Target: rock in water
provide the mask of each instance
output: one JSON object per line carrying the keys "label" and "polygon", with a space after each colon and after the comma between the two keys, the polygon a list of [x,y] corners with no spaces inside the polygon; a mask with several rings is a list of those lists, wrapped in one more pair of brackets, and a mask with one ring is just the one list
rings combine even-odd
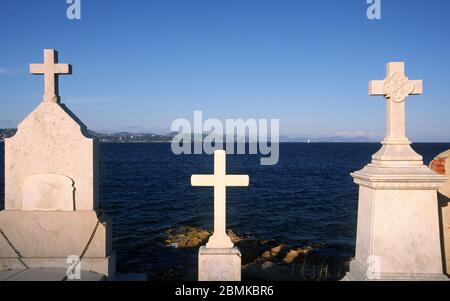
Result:
{"label": "rock in water", "polygon": [[[174,229],[170,229],[165,232],[167,237],[165,241],[166,245],[172,246],[180,248],[197,248],[203,245],[207,242],[212,233],[213,232],[195,227],[188,226],[184,226]],[[227,232],[231,239],[235,243],[240,241],[244,239],[229,229]]]}
{"label": "rock in water", "polygon": [[277,257],[282,250],[283,246],[281,245],[280,245],[268,250],[270,251],[265,251],[261,256],[264,260],[268,260],[268,261],[273,259],[273,258]]}
{"label": "rock in water", "polygon": [[283,260],[284,263],[288,264],[292,264],[300,255],[304,253],[304,250],[300,248],[296,248],[298,249],[291,249],[286,255]]}

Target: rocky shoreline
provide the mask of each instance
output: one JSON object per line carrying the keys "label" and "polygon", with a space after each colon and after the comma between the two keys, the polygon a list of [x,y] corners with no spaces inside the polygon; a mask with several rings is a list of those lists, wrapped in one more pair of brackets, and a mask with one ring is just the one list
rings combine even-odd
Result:
{"label": "rocky shoreline", "polygon": [[[348,270],[348,265],[351,258],[339,257],[340,256],[325,257],[318,252],[326,245],[323,244],[316,244],[301,246],[295,246],[286,244],[273,240],[257,239],[250,237],[228,230],[228,234],[237,247],[241,250],[242,256],[242,274],[243,280],[267,280],[265,281],[295,280],[326,281],[342,279]],[[166,230],[165,246],[193,251],[206,243],[212,234],[210,230],[187,226]]]}

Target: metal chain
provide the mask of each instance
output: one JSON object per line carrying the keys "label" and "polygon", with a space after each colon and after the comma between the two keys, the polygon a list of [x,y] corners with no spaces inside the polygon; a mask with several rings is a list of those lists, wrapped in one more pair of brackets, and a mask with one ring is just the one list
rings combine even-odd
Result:
{"label": "metal chain", "polygon": [[[77,262],[74,266],[72,270],[72,273],[74,273],[76,268],[81,262],[88,250],[94,238],[100,224],[100,218],[99,218],[91,235]],[[0,233],[1,235],[6,241],[18,257],[18,259],[23,266],[27,269],[31,269],[30,268],[23,260],[23,256],[21,254],[15,247],[10,240],[6,235],[2,229],[0,227]],[[67,275],[61,280],[63,281],[67,281],[68,277]]]}
{"label": "metal chain", "polygon": [[0,233],[2,236],[10,246],[16,254],[18,257],[18,259],[20,262],[26,269],[30,269],[30,268],[23,260],[23,256],[21,254],[15,247],[10,240],[6,235],[2,229],[0,227]]}
{"label": "metal chain", "polygon": [[[81,262],[89,248],[91,243],[92,243],[94,237],[100,224],[100,218],[99,218],[86,246],[85,247],[80,255],[76,264],[75,263],[71,272],[74,273],[76,268]],[[62,281],[66,281],[68,280],[68,276],[66,274],[62,280]]]}

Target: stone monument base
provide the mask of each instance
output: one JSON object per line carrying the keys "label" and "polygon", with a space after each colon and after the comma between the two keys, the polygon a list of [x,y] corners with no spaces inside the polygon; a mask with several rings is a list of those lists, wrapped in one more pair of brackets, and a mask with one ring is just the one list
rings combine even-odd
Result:
{"label": "stone monument base", "polygon": [[435,273],[437,274],[405,273],[383,273],[385,272],[377,273],[371,271],[367,265],[364,265],[355,260],[350,263],[350,271],[346,275],[341,281],[449,281],[450,279],[443,274]]}
{"label": "stone monument base", "polygon": [[[20,259],[16,258],[0,258],[0,273],[12,270],[23,270],[25,267],[23,263],[30,269],[64,269],[65,272],[71,265],[67,263],[67,258],[24,258]],[[82,272],[90,272],[103,275],[108,280],[115,280],[115,251],[113,254],[104,258],[88,258],[84,257],[81,261]]]}
{"label": "stone monument base", "polygon": [[0,259],[0,271],[27,269],[56,268],[67,268],[71,266],[68,256],[81,256],[86,247],[87,249],[81,261],[81,270],[98,273],[106,276],[110,280],[114,280],[115,268],[115,255],[111,246],[111,226],[109,220],[101,220],[97,227],[99,220],[95,211],[11,211],[7,210],[0,212]]}
{"label": "stone monument base", "polygon": [[445,265],[445,273],[450,276],[450,150],[440,154],[431,162],[430,167],[431,169],[440,174],[445,175],[449,178],[444,185],[439,191],[438,198],[440,210],[440,223],[442,239],[441,243],[443,248],[443,254]]}
{"label": "stone monument base", "polygon": [[350,272],[346,275],[346,280],[362,281],[367,280],[448,280],[443,271],[443,266],[440,237],[437,190],[447,178],[433,172],[419,162],[415,167],[412,162],[405,166],[393,166],[378,164],[370,164],[362,170],[352,174],[356,183],[360,185],[359,192],[357,237],[355,258],[350,265]]}
{"label": "stone monument base", "polygon": [[209,249],[204,246],[202,246],[199,251],[198,272],[199,273],[198,277],[199,281],[241,281],[241,253],[237,247],[225,249]]}
{"label": "stone monument base", "polygon": [[[450,198],[450,194],[448,191],[445,195],[444,192],[438,194],[440,209],[441,220],[440,221],[442,237],[443,254],[445,265],[444,271],[450,278]],[[450,182],[448,182],[447,190],[450,190]]]}
{"label": "stone monument base", "polygon": [[[0,272],[0,281],[62,281],[66,275],[66,268],[35,268],[37,269],[17,270],[13,270],[5,272]],[[105,281],[106,279],[105,275],[93,272],[82,271],[80,275],[80,279],[73,279],[75,280],[68,279],[65,281]]]}

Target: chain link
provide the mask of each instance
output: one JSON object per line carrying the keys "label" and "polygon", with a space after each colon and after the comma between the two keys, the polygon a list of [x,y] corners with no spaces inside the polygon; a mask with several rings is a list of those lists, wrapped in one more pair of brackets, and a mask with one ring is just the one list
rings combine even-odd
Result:
{"label": "chain link", "polygon": [[[86,246],[85,247],[82,252],[78,259],[78,261],[74,265],[71,271],[74,274],[77,267],[81,262],[88,250],[94,238],[98,228],[100,224],[100,218],[99,218],[93,231]],[[67,275],[61,280],[63,281],[67,281],[68,279],[68,275]]]}
{"label": "chain link", "polygon": [[[76,268],[81,262],[88,250],[94,238],[100,224],[100,218],[99,218],[91,235],[86,245],[78,259],[77,263],[74,266],[71,272],[74,273]],[[0,227],[0,234],[6,241],[12,249],[16,254],[20,262],[27,270],[31,268],[23,261],[23,257],[4,232]],[[68,276],[66,275],[62,280],[62,281],[66,281],[68,280]]]}
{"label": "chain link", "polygon": [[15,247],[10,240],[6,235],[2,229],[0,227],[0,233],[2,236],[10,246],[16,254],[18,257],[18,259],[20,262],[26,269],[30,269],[30,268],[23,260],[23,256],[21,254]]}

